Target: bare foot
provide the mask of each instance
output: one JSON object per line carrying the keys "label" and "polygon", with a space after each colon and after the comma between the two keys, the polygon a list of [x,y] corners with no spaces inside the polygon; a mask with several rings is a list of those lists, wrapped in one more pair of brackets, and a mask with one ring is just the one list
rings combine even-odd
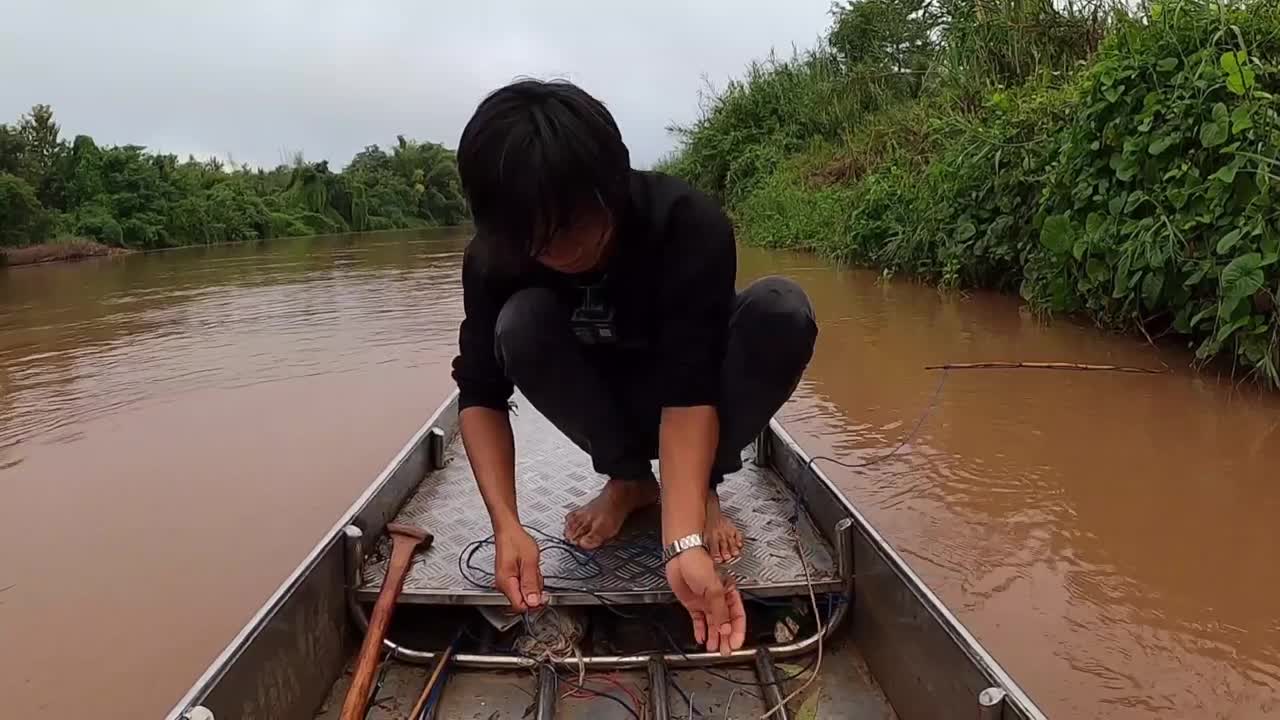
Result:
{"label": "bare foot", "polygon": [[714,560],[719,563],[732,562],[740,556],[743,545],[743,538],[741,533],[731,520],[722,513],[718,496],[713,488],[708,495],[706,511],[706,527],[704,533],[704,541]]}
{"label": "bare foot", "polygon": [[585,505],[569,513],[566,517],[564,533],[566,539],[584,549],[592,550],[600,547],[618,534],[628,516],[633,512],[656,503],[659,497],[659,488],[655,482],[625,480],[610,478],[597,496]]}

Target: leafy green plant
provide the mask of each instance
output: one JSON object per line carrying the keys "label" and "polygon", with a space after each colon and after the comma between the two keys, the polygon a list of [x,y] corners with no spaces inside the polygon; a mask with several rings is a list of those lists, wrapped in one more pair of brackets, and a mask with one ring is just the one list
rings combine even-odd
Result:
{"label": "leafy green plant", "polygon": [[[1280,332],[1280,221],[1273,189],[1280,177],[1280,67],[1280,6],[1268,0],[1177,0],[1132,14],[1106,4],[1061,4],[1038,0],[946,0],[917,10],[906,0],[864,0],[837,8],[830,46],[787,64],[757,65],[712,102],[664,166],[727,198],[743,238],[755,243],[812,249],[839,259],[924,276],[946,285],[1015,289],[1040,313],[1083,314],[1103,326],[1184,337],[1202,362],[1223,357],[1272,384],[1279,384]],[[859,110],[834,116],[813,111],[814,88],[853,87],[844,105]],[[917,95],[876,79],[888,65],[894,78],[930,57]],[[828,57],[844,79],[816,74],[812,58]]]}
{"label": "leafy green plant", "polygon": [[1275,92],[1280,90],[1270,59],[1280,54],[1280,15],[1264,2],[1237,7],[1182,2],[1166,12],[1157,7],[1149,20],[1124,22],[1109,39],[1097,61],[1080,79],[1080,110],[1060,135],[1041,208],[1043,243],[1026,270],[1027,297],[1037,306],[1056,311],[1084,310],[1106,325],[1144,327],[1190,336],[1202,361],[1226,352],[1273,383],[1280,381],[1276,371],[1277,228],[1272,183],[1280,139]]}

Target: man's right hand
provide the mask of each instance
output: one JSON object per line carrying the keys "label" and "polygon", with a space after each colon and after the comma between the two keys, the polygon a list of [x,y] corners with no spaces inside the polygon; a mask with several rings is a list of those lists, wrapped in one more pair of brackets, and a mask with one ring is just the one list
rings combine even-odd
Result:
{"label": "man's right hand", "polygon": [[718,652],[726,656],[744,645],[746,630],[746,616],[739,589],[731,582],[726,584],[718,575],[715,564],[706,548],[693,548],[678,555],[666,564],[666,573],[671,589],[691,617],[695,640],[700,644],[704,643],[708,652]]}
{"label": "man's right hand", "polygon": [[540,607],[545,600],[543,593],[543,580],[540,570],[538,544],[521,526],[495,535],[495,587],[506,596],[514,609],[521,612]]}

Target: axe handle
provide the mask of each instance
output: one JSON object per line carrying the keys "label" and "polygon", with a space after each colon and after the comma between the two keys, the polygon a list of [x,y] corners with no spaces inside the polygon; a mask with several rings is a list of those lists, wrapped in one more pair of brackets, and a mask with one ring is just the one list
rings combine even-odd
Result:
{"label": "axe handle", "polygon": [[[370,700],[370,694],[377,668],[382,644],[414,553],[419,544],[424,542],[423,537],[398,533],[390,528],[393,546],[387,572],[374,607],[367,632],[360,649],[355,671],[340,714],[340,720],[363,720]],[[426,535],[425,543],[430,544],[430,535]]]}

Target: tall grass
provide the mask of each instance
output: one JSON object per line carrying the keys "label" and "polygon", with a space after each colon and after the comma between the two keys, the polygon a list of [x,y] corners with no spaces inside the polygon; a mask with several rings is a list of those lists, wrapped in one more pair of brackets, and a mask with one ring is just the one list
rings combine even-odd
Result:
{"label": "tall grass", "polygon": [[1116,6],[1028,0],[863,0],[837,9],[826,47],[785,60],[754,64],[743,78],[708,100],[699,121],[681,130],[682,148],[666,167],[725,199],[747,242],[806,248],[848,261],[931,278],[945,285],[990,287],[1019,292],[1038,312],[1082,313],[1102,325],[1184,337],[1203,362],[1222,356],[1273,384],[1279,384],[1280,215],[1274,205],[1273,181],[1280,175],[1280,6],[1272,0],[1179,0],[1130,12]]}
{"label": "tall grass", "polygon": [[0,266],[15,266],[37,264],[46,262],[74,260],[127,253],[123,249],[110,247],[87,238],[63,236],[44,243],[19,247],[0,247]]}

